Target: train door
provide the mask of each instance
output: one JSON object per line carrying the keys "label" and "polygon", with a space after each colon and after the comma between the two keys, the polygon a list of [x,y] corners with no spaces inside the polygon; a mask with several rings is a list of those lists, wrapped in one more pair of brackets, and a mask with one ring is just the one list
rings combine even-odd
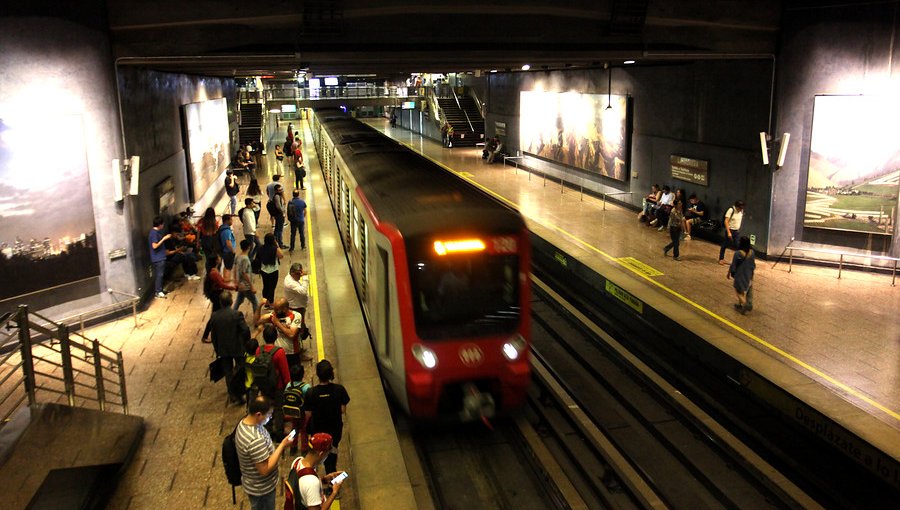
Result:
{"label": "train door", "polygon": [[349,249],[351,245],[351,236],[352,232],[351,228],[350,191],[345,180],[342,184],[342,193],[341,191],[342,198],[341,202],[342,206],[342,224],[344,236],[344,243],[345,249]]}

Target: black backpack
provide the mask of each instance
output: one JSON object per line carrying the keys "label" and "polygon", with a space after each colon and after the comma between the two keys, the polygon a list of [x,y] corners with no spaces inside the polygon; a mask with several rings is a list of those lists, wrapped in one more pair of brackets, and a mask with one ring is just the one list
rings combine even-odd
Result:
{"label": "black backpack", "polygon": [[225,437],[222,444],[222,462],[228,482],[232,487],[232,496],[233,504],[236,504],[235,486],[241,485],[241,479],[242,475],[240,465],[236,444],[236,435],[237,425],[232,433]]}
{"label": "black backpack", "polygon": [[298,418],[303,416],[302,409],[304,402],[304,395],[310,386],[308,383],[303,382],[296,384],[293,382],[285,388],[283,395],[283,404],[282,409],[284,417]]}
{"label": "black backpack", "polygon": [[261,393],[271,398],[275,396],[277,391],[277,374],[274,362],[274,355],[282,348],[276,347],[266,352],[262,346],[250,366],[250,370],[253,375],[254,384]]}
{"label": "black backpack", "polygon": [[274,200],[269,200],[266,205],[266,208],[269,214],[274,218],[279,218],[283,217],[282,212],[277,208]]}

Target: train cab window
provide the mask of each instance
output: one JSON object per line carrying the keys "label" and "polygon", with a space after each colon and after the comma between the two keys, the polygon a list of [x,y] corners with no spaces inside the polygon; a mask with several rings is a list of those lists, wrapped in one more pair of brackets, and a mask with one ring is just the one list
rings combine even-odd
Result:
{"label": "train cab window", "polygon": [[515,254],[458,253],[447,256],[438,256],[430,243],[410,243],[408,250],[410,264],[409,268],[417,333],[422,339],[437,340],[448,338],[470,337],[513,332],[518,325],[520,312],[518,276],[519,257]]}

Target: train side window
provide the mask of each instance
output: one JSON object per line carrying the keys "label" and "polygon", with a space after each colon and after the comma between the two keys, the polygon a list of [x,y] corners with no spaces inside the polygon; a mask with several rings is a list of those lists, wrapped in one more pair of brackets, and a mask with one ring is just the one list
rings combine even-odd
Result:
{"label": "train side window", "polygon": [[377,292],[379,296],[377,315],[379,324],[378,337],[377,339],[378,351],[383,357],[389,359],[391,354],[390,347],[390,322],[391,318],[390,307],[390,286],[388,285],[389,273],[389,263],[387,251],[380,247],[378,248],[377,287]]}

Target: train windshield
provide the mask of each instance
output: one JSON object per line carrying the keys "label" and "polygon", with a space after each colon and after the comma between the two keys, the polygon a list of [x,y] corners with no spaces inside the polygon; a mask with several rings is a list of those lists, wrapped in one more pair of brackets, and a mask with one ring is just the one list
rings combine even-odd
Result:
{"label": "train windshield", "polygon": [[491,250],[461,250],[453,253],[453,245],[441,246],[437,243],[426,242],[409,245],[410,276],[416,327],[419,337],[430,340],[479,336],[514,332],[519,322],[520,310],[518,276],[519,257],[513,252],[501,253]]}

